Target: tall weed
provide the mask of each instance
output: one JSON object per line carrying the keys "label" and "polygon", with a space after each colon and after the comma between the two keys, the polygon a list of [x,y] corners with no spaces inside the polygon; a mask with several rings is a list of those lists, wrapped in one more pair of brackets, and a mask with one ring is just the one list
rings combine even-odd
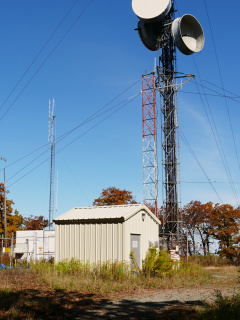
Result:
{"label": "tall weed", "polygon": [[220,258],[220,257],[215,254],[210,254],[210,253],[205,256],[201,255],[195,255],[189,256],[188,261],[190,262],[204,266],[226,266],[231,264],[231,262],[229,260]]}
{"label": "tall weed", "polygon": [[205,283],[209,278],[209,274],[201,266],[188,263],[182,263],[176,266],[165,251],[160,251],[153,249],[148,252],[142,269],[135,273],[130,264],[123,262],[113,262],[109,261],[102,263],[83,263],[79,260],[73,259],[60,262],[55,265],[48,262],[40,261],[32,264],[32,268],[37,274],[41,276],[42,280],[47,283],[53,288],[61,289],[76,290],[107,293],[107,292],[116,291],[124,289],[130,290],[134,290],[138,288],[172,288],[179,287],[183,285],[193,285]]}
{"label": "tall weed", "polygon": [[209,305],[203,313],[202,312],[201,319],[204,320],[235,320],[240,319],[240,294],[236,294],[232,297],[231,298],[227,297],[223,297],[221,293],[217,291],[216,296],[215,302],[213,305]]}

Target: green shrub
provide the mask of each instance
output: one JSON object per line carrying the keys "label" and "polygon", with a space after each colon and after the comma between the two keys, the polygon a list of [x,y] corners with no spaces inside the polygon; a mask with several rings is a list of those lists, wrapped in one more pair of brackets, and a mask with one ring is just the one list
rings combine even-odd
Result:
{"label": "green shrub", "polygon": [[157,247],[152,247],[148,249],[146,256],[146,258],[143,264],[143,272],[146,274],[163,276],[168,274],[172,272],[175,264],[166,251],[162,250],[158,250]]}

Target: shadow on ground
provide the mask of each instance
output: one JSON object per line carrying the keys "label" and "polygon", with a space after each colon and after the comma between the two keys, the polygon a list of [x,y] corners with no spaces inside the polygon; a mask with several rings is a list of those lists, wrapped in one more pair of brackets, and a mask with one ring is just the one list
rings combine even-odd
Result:
{"label": "shadow on ground", "polygon": [[96,296],[92,294],[79,294],[75,292],[67,292],[64,290],[54,290],[49,292],[37,290],[23,290],[14,292],[12,291],[2,290],[0,293],[0,319],[82,319],[80,320],[89,319],[166,319],[170,320],[181,319],[196,319],[198,314],[195,308],[203,305],[202,301],[193,301],[186,303],[182,303],[179,301],[155,302],[141,302],[134,300],[126,300],[112,301],[108,299],[100,299]]}

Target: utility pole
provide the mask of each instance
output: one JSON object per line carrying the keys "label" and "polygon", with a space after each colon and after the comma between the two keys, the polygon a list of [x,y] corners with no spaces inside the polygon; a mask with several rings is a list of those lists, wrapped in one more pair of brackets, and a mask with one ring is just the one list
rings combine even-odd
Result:
{"label": "utility pole", "polygon": [[[4,216],[4,232],[5,244],[5,248],[7,244],[7,223],[6,206],[6,180],[5,167],[4,170],[4,206],[3,210]],[[6,158],[0,157],[0,160],[3,160],[5,162],[8,160],[4,159]]]}
{"label": "utility pole", "polygon": [[6,208],[6,178],[5,167],[4,170],[4,229],[5,245],[5,249],[7,246],[7,223]]}

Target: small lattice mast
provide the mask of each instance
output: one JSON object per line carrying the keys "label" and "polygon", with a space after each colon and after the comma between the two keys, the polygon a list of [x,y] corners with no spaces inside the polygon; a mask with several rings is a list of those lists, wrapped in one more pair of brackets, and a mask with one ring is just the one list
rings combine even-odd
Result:
{"label": "small lattice mast", "polygon": [[49,229],[51,229],[53,225],[53,221],[54,205],[55,204],[54,199],[54,194],[55,180],[54,182],[55,176],[55,149],[56,129],[56,118],[54,115],[55,102],[53,98],[52,107],[51,109],[51,103],[49,99],[49,129],[48,140],[50,141],[51,145],[51,152],[50,173],[50,186],[49,207]]}

